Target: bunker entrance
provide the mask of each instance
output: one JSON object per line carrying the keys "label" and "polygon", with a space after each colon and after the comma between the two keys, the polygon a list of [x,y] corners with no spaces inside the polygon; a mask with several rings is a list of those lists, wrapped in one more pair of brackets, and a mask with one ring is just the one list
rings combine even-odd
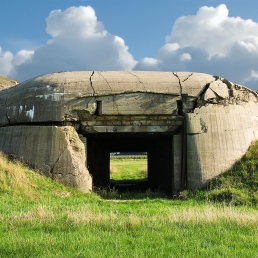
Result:
{"label": "bunker entrance", "polygon": [[163,134],[142,134],[118,133],[114,135],[106,134],[93,134],[85,135],[87,139],[87,163],[89,171],[93,178],[93,185],[95,188],[104,187],[110,187],[113,182],[112,181],[110,175],[110,153],[119,152],[147,153],[147,179],[141,186],[142,190],[150,188],[152,191],[172,192],[173,180],[173,154],[172,141],[173,135]]}

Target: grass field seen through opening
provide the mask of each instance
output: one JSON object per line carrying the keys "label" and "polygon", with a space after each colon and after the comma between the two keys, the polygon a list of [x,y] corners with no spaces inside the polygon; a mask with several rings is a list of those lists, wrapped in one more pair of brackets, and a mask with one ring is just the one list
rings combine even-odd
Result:
{"label": "grass field seen through opening", "polygon": [[148,180],[147,163],[147,155],[120,155],[118,156],[110,156],[110,183],[126,183],[141,182],[146,181]]}

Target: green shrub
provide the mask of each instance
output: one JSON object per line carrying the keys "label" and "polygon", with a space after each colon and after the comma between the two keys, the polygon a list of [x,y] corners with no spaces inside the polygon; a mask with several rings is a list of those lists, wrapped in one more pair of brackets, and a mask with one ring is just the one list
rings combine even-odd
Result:
{"label": "green shrub", "polygon": [[251,204],[251,199],[249,195],[246,191],[234,188],[223,188],[219,189],[216,189],[209,192],[208,192],[207,196],[208,200],[220,202],[237,205],[244,204]]}

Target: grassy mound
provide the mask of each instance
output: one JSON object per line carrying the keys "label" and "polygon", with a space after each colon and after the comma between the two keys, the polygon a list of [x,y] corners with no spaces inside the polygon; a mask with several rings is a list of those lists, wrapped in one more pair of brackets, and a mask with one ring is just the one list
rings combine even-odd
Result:
{"label": "grassy mound", "polygon": [[44,201],[48,199],[56,196],[77,195],[79,196],[83,194],[73,189],[68,188],[63,185],[37,173],[23,164],[17,160],[9,159],[7,156],[0,152],[0,191],[1,201],[9,197],[15,197],[11,199],[20,200],[25,200],[33,202],[36,201]]}
{"label": "grassy mound", "polygon": [[258,140],[251,145],[246,153],[230,170],[215,178],[208,183],[207,188],[202,190],[191,192],[187,191],[181,192],[181,197],[188,198],[205,199],[209,201],[223,202],[228,203],[234,205],[258,205]]}

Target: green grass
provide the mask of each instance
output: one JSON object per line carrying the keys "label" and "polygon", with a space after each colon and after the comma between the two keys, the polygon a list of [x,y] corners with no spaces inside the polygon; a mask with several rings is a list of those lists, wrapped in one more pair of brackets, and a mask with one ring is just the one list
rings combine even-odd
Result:
{"label": "green grass", "polygon": [[194,191],[194,192],[185,191],[181,193],[181,198],[194,198],[198,200],[204,200],[216,202],[223,202],[232,205],[240,205],[257,206],[258,202],[258,141],[250,146],[247,152],[242,159],[237,162],[230,170],[222,174],[210,181],[207,185],[206,189]]}
{"label": "green grass", "polygon": [[[258,211],[257,206],[243,204],[235,206],[233,202],[219,202],[215,200],[211,201],[206,198],[198,198],[197,193],[187,200],[177,199],[170,199],[155,193],[148,192],[131,196],[126,193],[109,193],[109,199],[102,198],[98,193],[84,194],[63,186],[30,170],[18,162],[14,162],[1,155],[0,160],[0,257],[119,257],[242,257],[258,257]],[[241,189],[250,189],[250,182]],[[218,182],[215,189],[221,189]]]}
{"label": "green grass", "polygon": [[147,158],[146,156],[140,157],[142,156],[111,156],[110,163],[110,179],[111,183],[124,181],[128,182],[133,181],[142,181],[147,180]]}

